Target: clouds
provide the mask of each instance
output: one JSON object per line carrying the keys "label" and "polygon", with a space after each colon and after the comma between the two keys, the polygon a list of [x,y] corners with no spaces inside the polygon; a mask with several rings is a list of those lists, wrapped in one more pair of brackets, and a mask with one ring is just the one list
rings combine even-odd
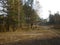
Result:
{"label": "clouds", "polygon": [[51,10],[53,15],[55,13],[58,11],[60,11],[60,7],[59,3],[60,5],[60,0],[37,0],[39,1],[41,6],[42,6],[42,11],[41,15],[43,16],[40,17],[47,18],[48,18],[49,14],[49,12],[47,11]]}

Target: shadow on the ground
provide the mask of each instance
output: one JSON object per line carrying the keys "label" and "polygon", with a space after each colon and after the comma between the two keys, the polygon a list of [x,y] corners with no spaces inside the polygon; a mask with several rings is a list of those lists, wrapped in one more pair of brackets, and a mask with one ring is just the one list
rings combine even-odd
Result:
{"label": "shadow on the ground", "polygon": [[4,44],[2,45],[60,45],[60,38],[54,38],[52,39],[36,39],[32,40],[34,39],[30,40],[20,41],[12,43]]}

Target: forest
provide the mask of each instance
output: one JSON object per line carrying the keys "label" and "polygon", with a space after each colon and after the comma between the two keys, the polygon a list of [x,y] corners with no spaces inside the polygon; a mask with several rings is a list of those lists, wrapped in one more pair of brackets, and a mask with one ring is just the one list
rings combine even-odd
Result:
{"label": "forest", "polygon": [[48,18],[46,19],[44,19],[40,17],[42,15],[38,12],[41,8],[42,9],[40,5],[40,2],[36,0],[37,1],[33,0],[0,0],[0,45],[60,45],[60,16],[59,12],[52,14],[50,10],[49,13],[50,13]]}
{"label": "forest", "polygon": [[[10,31],[15,31],[17,29],[22,28],[26,26],[27,28],[32,28],[33,23],[38,22],[36,21],[40,21],[40,19],[36,11],[33,7],[34,0],[27,0],[29,1],[23,0],[0,0],[1,6],[0,7],[4,8],[1,10],[0,10],[2,13],[0,16],[0,32],[8,31],[12,30]],[[24,2],[23,3],[23,1],[24,1]],[[38,5],[38,4],[37,3],[37,5]],[[31,27],[29,27],[29,26],[30,26]]]}

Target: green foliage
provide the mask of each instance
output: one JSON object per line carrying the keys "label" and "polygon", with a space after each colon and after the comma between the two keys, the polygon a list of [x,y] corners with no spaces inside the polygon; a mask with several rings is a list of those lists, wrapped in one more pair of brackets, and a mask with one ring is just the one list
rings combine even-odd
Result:
{"label": "green foliage", "polygon": [[[33,9],[32,8],[33,2],[29,3],[29,0],[27,3],[26,2],[24,6],[23,4],[23,8],[25,17],[24,17],[26,21],[27,25],[28,23],[28,29],[30,24],[32,29],[33,24],[37,22],[38,20],[39,22],[39,18],[37,12]],[[32,6],[29,6],[30,5]]]}
{"label": "green foliage", "polygon": [[[19,28],[23,26],[23,24],[28,24],[28,25],[37,21],[38,16],[37,15],[36,11],[34,9],[32,9],[33,3],[34,0],[28,0],[24,5],[22,5],[22,2],[21,2],[22,0],[7,0],[7,5],[8,5],[8,7],[6,7],[8,11],[7,12],[8,15],[7,15],[6,19],[4,20],[5,23],[4,24],[6,28],[6,31],[11,31],[11,29],[10,28],[14,29],[12,31],[15,31],[16,28],[19,27]],[[30,7],[29,5],[31,5]],[[19,26],[20,26],[20,27]]]}

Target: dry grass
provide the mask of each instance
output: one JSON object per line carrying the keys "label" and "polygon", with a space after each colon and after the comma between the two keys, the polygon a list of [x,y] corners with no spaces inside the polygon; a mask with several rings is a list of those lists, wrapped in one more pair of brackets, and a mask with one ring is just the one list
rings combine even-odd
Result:
{"label": "dry grass", "polygon": [[28,28],[23,29],[18,29],[17,31],[13,32],[6,32],[2,33],[4,32],[0,33],[0,44],[4,43],[13,42],[21,40],[26,40],[30,39],[28,40],[35,39],[47,39],[48,38],[49,39],[60,36],[60,35],[58,35],[56,31],[49,29],[49,27],[44,26],[46,27],[42,26],[41,27],[33,29],[29,29],[31,28],[27,29]]}
{"label": "dry grass", "polygon": [[10,32],[0,33],[0,44],[5,43],[17,41],[21,40],[32,39],[46,39],[47,38],[51,39],[51,38],[59,36],[59,35],[54,32],[50,30],[33,30],[29,29],[29,31],[27,30],[20,30],[22,29],[19,30],[14,32]]}

